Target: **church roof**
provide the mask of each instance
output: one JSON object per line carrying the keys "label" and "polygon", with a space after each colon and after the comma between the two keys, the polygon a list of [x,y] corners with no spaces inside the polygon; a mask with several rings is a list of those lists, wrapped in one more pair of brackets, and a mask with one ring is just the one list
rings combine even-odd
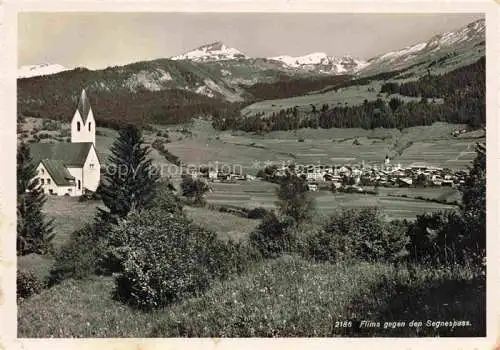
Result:
{"label": "church roof", "polygon": [[86,94],[86,93],[85,89],[82,89],[82,92],[79,100],[77,110],[78,108],[79,113],[82,118],[84,124],[86,123],[90,110],[90,103]]}
{"label": "church roof", "polygon": [[90,150],[93,145],[91,142],[85,142],[81,143],[36,143],[30,144],[30,153],[35,163],[37,164],[41,161],[46,159],[59,161],[66,166],[74,166],[79,167],[83,166]]}
{"label": "church roof", "polygon": [[47,170],[50,175],[55,183],[59,186],[68,186],[73,184],[69,181],[76,179],[69,172],[65,166],[62,161],[58,160],[47,159],[43,159],[41,162]]}

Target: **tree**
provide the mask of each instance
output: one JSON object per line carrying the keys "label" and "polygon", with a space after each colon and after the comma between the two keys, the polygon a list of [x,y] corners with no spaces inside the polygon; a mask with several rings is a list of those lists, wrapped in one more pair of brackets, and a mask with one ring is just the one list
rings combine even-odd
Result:
{"label": "tree", "polygon": [[51,248],[51,242],[54,236],[53,231],[53,219],[48,220],[42,212],[42,209],[47,199],[36,176],[36,164],[33,163],[28,147],[25,143],[21,143],[18,149],[17,156],[17,255],[24,255],[32,253],[45,254],[49,252]]}
{"label": "tree", "polygon": [[277,190],[278,201],[276,203],[279,209],[280,214],[284,216],[293,218],[297,226],[310,220],[312,216],[312,212],[314,207],[314,201],[309,194],[307,181],[297,175],[292,171],[287,171],[286,175],[281,179],[279,188]]}
{"label": "tree", "polygon": [[103,202],[109,211],[99,209],[99,217],[101,220],[113,222],[118,218],[122,218],[128,215],[129,212],[135,209],[146,208],[150,206],[155,196],[160,176],[159,172],[152,166],[152,159],[148,157],[151,149],[145,145],[141,131],[134,126],[129,124],[121,129],[117,138],[111,148],[111,154],[104,174],[102,178],[101,191]]}
{"label": "tree", "polygon": [[401,99],[397,98],[391,98],[391,100],[389,102],[389,106],[390,108],[393,113],[403,104],[403,101]]}
{"label": "tree", "polygon": [[484,254],[486,247],[486,145],[478,143],[476,149],[477,154],[475,159],[463,186],[461,187],[462,197],[462,201],[461,212],[465,221],[466,231],[472,245],[478,248],[481,254]]}
{"label": "tree", "polygon": [[181,184],[181,191],[182,195],[186,197],[191,199],[196,204],[200,204],[204,202],[204,194],[209,191],[209,187],[206,182],[200,179],[195,179],[189,175],[184,175]]}

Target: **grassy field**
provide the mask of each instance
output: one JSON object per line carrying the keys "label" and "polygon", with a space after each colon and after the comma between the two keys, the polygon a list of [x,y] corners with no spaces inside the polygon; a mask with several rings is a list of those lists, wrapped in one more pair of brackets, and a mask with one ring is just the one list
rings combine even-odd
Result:
{"label": "grassy field", "polygon": [[[418,196],[425,198],[436,199],[446,198],[456,196],[452,189],[447,188],[429,189],[397,189],[382,189],[379,195],[347,193],[332,193],[328,191],[322,191],[313,193],[316,203],[316,208],[320,216],[329,216],[336,210],[342,208],[352,208],[368,206],[380,207],[390,219],[414,219],[416,215],[439,210],[455,210],[456,206],[429,202],[411,198]],[[249,208],[262,207],[269,209],[275,208],[276,195],[275,190],[278,185],[262,181],[251,181],[253,182],[219,183],[212,184],[214,191],[206,195],[208,203],[225,204]],[[401,198],[389,196],[407,194],[409,198]]]}
{"label": "grassy field", "polygon": [[[72,232],[81,228],[87,223],[91,223],[96,213],[97,207],[104,207],[101,201],[91,201],[79,202],[76,198],[66,197],[49,197],[43,210],[47,216],[54,219],[54,231],[56,235],[54,242],[56,247],[59,247],[66,242]],[[196,224],[218,233],[221,238],[231,238],[238,240],[246,237],[258,224],[259,220],[246,219],[232,214],[220,212],[206,208],[202,208],[185,206],[184,210],[187,216],[193,220]],[[37,264],[30,264],[28,259],[27,267]],[[231,204],[229,200],[223,204]]]}
{"label": "grassy field", "polygon": [[426,199],[435,200],[445,201],[453,203],[454,202],[461,202],[461,194],[456,188],[438,187],[416,188],[389,188],[379,187],[378,190],[380,195],[385,196],[406,196],[409,198],[414,198],[421,197]]}
{"label": "grassy field", "polygon": [[[114,282],[107,276],[82,281],[68,280],[20,303],[18,309],[18,337],[42,337],[222,337],[285,337],[316,336],[321,337],[354,336],[485,336],[485,293],[484,282],[476,282],[468,270],[443,268],[435,271],[418,267],[414,277],[410,279],[408,270],[384,264],[367,263],[343,264],[315,264],[290,255],[274,260],[261,262],[242,275],[226,281],[218,282],[203,296],[191,298],[157,311],[146,313],[134,310],[111,298]],[[471,327],[418,327],[384,328],[384,321],[407,321],[423,320],[470,320]],[[370,320],[381,322],[381,326],[374,328],[360,328],[358,323],[368,315]],[[351,321],[351,326],[337,327],[335,321]]]}
{"label": "grassy field", "polygon": [[95,201],[91,201],[79,202],[77,198],[71,197],[49,197],[43,209],[44,213],[50,218],[54,218],[54,231],[56,235],[54,242],[55,246],[58,247],[66,242],[72,232],[83,227],[88,223],[91,223],[95,215],[98,206],[102,206],[101,202]]}
{"label": "grassy field", "polygon": [[246,239],[249,233],[253,231],[257,227],[260,222],[260,220],[249,219],[237,216],[229,213],[225,213],[200,207],[191,207],[185,206],[184,210],[188,217],[192,219],[194,223],[209,230],[216,232],[221,239],[230,238],[237,241]]}
{"label": "grassy field", "polygon": [[[300,96],[288,98],[259,101],[244,108],[240,113],[244,116],[249,116],[261,113],[268,115],[279,112],[282,109],[292,108],[297,106],[298,110],[308,114],[311,110],[311,105],[315,105],[316,109],[319,110],[323,104],[327,104],[331,107],[342,106],[350,106],[359,105],[363,103],[365,99],[369,101],[373,101],[379,98],[388,102],[390,99],[396,97],[406,102],[415,101],[420,101],[420,98],[404,96],[397,94],[390,95],[380,94],[380,90],[383,83],[382,81],[374,81],[369,84],[365,85],[352,86],[341,88],[336,91],[332,90],[324,92],[320,91]],[[442,99],[436,99],[436,103],[442,103]]]}

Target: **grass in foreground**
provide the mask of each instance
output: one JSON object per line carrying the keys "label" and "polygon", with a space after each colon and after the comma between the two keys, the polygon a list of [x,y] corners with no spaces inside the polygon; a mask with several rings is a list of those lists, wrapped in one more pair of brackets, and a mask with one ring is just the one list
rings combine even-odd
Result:
{"label": "grass in foreground", "polygon": [[[263,337],[291,337],[375,336],[485,336],[485,284],[474,280],[472,274],[465,270],[431,270],[419,268],[411,276],[407,269],[384,264],[365,263],[343,264],[315,264],[296,257],[287,256],[257,264],[246,274],[224,282],[218,282],[203,296],[189,299],[159,311],[145,313],[133,310],[110,298],[114,282],[109,278],[98,278],[88,281],[67,281],[19,304],[18,321],[19,337]],[[426,319],[440,321],[467,320],[471,322],[471,327],[441,328],[425,327]],[[385,321],[410,321],[423,320],[424,327],[383,329]],[[363,320],[382,322],[380,328],[360,329],[358,323]],[[336,327],[336,321],[354,321],[351,327]]]}

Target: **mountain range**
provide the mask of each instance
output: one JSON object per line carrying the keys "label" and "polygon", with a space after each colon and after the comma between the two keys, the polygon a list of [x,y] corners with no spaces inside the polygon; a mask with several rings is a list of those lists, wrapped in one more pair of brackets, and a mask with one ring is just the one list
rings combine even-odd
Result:
{"label": "mountain range", "polygon": [[[18,71],[19,87],[35,84],[57,80],[58,84],[76,86],[83,84],[90,91],[102,92],[125,91],[136,93],[142,91],[161,91],[175,89],[187,91],[213,98],[219,98],[232,102],[244,101],[252,97],[247,92],[246,87],[256,84],[266,84],[297,79],[322,79],[329,76],[348,75],[363,77],[388,72],[399,71],[397,78],[417,77],[428,72],[441,73],[472,63],[485,54],[485,20],[481,19],[473,22],[457,30],[434,36],[427,41],[414,44],[396,51],[390,52],[371,58],[366,61],[348,56],[337,57],[318,52],[295,57],[285,55],[262,58],[251,57],[236,48],[232,48],[219,41],[204,45],[174,57],[138,62],[122,66],[115,66],[100,70],[89,70],[84,68],[68,69],[60,65],[47,65],[23,67]],[[30,100],[36,100],[37,96],[24,96]]]}

